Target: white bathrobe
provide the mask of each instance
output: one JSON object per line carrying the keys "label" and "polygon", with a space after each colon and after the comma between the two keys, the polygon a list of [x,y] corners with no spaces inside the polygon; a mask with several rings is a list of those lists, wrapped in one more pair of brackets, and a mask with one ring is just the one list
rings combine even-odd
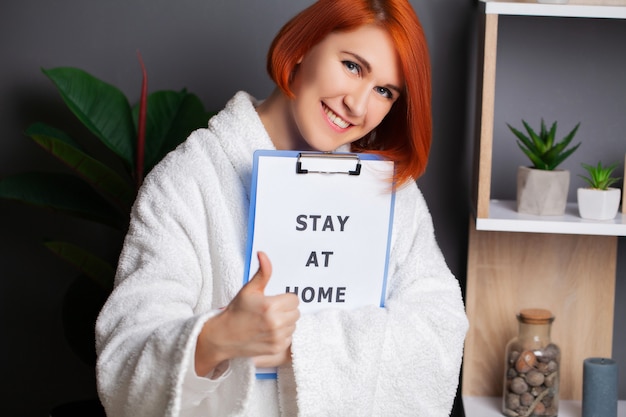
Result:
{"label": "white bathrobe", "polygon": [[398,416],[441,417],[449,415],[457,388],[464,339],[468,325],[458,282],[448,269],[434,236],[432,221],[421,193],[413,182],[397,191],[389,266],[386,308],[372,307],[351,311],[331,310],[300,317],[292,342],[293,364],[278,369],[278,380],[257,380],[251,358],[231,359],[224,374],[213,379],[195,376],[193,360],[197,336],[204,322],[228,304],[242,286],[243,278],[253,150],[275,149],[255,110],[255,99],[240,91],[221,113],[211,119],[207,129],[199,129],[148,174],[133,209],[130,227],[119,262],[115,288],[97,320],[97,374],[99,394],[109,417],[210,416]]}

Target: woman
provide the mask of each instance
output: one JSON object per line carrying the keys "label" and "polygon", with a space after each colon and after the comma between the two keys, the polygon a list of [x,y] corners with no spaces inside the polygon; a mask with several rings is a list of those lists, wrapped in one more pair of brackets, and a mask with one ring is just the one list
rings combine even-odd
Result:
{"label": "woman", "polygon": [[[240,91],[219,114],[161,162],[146,179],[138,197],[119,264],[116,285],[97,322],[98,381],[100,397],[110,416],[448,416],[456,391],[467,323],[458,282],[451,274],[436,243],[428,209],[413,180],[424,172],[430,145],[430,77],[426,42],[417,18],[407,0],[319,0],[286,24],[273,42],[268,57],[268,71],[278,88],[262,103]],[[300,316],[295,294],[265,296],[263,290],[271,275],[271,262],[260,252],[258,273],[242,288],[253,150],[274,149],[375,152],[396,162],[396,197],[386,305],[349,311],[330,310]],[[278,380],[255,380],[255,367],[278,367]]]}

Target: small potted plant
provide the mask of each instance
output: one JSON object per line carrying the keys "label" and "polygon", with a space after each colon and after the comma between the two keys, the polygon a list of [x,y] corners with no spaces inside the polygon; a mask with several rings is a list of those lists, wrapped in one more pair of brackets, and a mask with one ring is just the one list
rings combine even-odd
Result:
{"label": "small potted plant", "polygon": [[528,136],[508,124],[507,125],[517,138],[517,144],[524,153],[531,161],[533,165],[529,167],[519,166],[517,176],[517,211],[524,214],[545,215],[562,215],[566,208],[570,177],[570,171],[555,169],[579,147],[580,143],[572,147],[568,148],[579,127],[579,122],[572,131],[560,141],[555,141],[557,125],[555,121],[548,130],[542,118],[539,135],[534,131],[526,121],[521,120],[528,134]]}
{"label": "small potted plant", "polygon": [[612,177],[611,174],[619,164],[615,163],[609,166],[604,167],[600,161],[595,167],[584,163],[580,164],[587,172],[589,176],[578,175],[591,186],[578,188],[577,193],[579,213],[581,218],[595,220],[608,220],[612,219],[616,216],[619,206],[621,194],[621,189],[609,187],[619,180],[619,177]]}

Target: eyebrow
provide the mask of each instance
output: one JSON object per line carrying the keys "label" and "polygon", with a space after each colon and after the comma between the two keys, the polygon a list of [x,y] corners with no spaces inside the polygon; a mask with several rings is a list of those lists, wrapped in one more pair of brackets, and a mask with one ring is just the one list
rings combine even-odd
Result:
{"label": "eyebrow", "polygon": [[[372,67],[371,66],[371,65],[366,59],[355,53],[347,51],[341,51],[344,53],[353,56],[355,60],[359,61],[360,64],[366,68],[368,72],[371,72]],[[402,92],[401,88],[392,84],[385,84],[384,87],[395,90],[398,94],[401,94]]]}

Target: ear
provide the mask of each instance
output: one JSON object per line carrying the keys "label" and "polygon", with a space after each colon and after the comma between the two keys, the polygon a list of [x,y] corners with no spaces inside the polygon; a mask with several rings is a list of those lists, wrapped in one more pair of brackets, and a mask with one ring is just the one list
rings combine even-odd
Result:
{"label": "ear", "polygon": [[298,72],[301,59],[294,65],[294,66],[292,70],[289,75],[289,85],[291,86],[295,78],[297,72]]}
{"label": "ear", "polygon": [[303,60],[303,56],[302,56],[296,61],[296,65],[302,64],[301,63]]}

